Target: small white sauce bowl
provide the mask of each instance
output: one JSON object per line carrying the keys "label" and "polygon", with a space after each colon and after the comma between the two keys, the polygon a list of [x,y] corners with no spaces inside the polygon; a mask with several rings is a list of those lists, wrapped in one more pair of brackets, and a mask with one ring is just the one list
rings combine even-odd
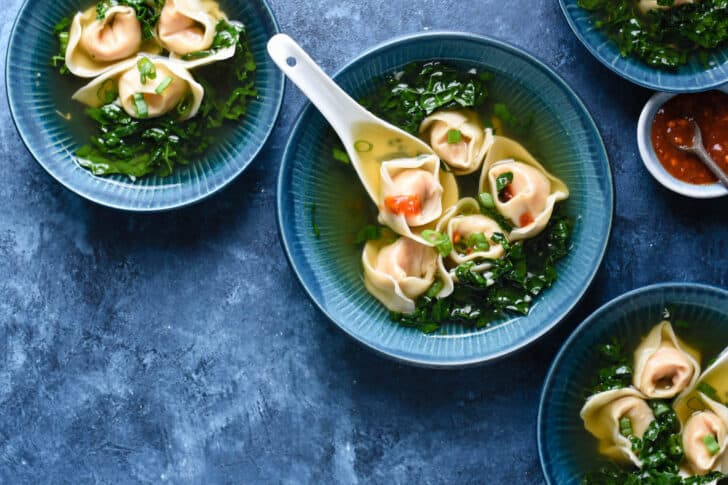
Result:
{"label": "small white sauce bowl", "polygon": [[[705,185],[690,184],[682,181],[669,174],[658,159],[652,144],[652,125],[657,111],[669,100],[678,94],[671,93],[656,93],[651,97],[642,110],[637,127],[637,138],[640,155],[645,166],[655,179],[667,188],[675,192],[689,197],[702,199],[722,197],[728,195],[728,188],[717,182],[713,184]],[[728,85],[716,89],[728,93]]]}

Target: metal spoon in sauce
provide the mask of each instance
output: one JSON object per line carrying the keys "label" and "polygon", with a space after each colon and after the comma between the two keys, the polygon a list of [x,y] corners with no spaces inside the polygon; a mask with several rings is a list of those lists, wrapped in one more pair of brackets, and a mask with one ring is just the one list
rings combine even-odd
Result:
{"label": "metal spoon in sauce", "polygon": [[728,177],[712,158],[704,146],[702,137],[702,133],[698,124],[693,120],[689,120],[690,124],[694,131],[690,144],[681,144],[679,143],[671,137],[669,137],[671,143],[681,150],[685,152],[693,154],[699,158],[711,171],[719,180],[721,184],[728,188]]}
{"label": "metal spoon in sauce", "polygon": [[378,118],[364,108],[346,93],[321,69],[299,45],[285,34],[277,34],[269,40],[267,47],[269,54],[278,67],[295,83],[328,121],[342,141],[351,162],[369,195],[375,203],[379,203],[379,192],[380,168],[383,161],[399,158],[415,157],[422,154],[433,154],[432,150],[426,143],[395,126]]}

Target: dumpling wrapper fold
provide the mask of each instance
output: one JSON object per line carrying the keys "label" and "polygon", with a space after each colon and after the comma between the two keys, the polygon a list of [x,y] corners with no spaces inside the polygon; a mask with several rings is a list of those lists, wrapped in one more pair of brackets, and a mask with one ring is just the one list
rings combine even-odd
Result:
{"label": "dumpling wrapper fold", "polygon": [[[166,0],[162,9],[157,29],[157,36],[160,42],[170,53],[171,58],[179,59],[186,54],[210,49],[216,34],[217,23],[221,20],[227,20],[226,16],[219,8],[217,2],[210,0]],[[233,57],[235,50],[235,45],[216,52],[214,60],[209,57],[188,61],[194,65],[188,65],[189,69],[201,64]]]}
{"label": "dumpling wrapper fold", "polygon": [[[499,212],[514,224],[514,228],[509,234],[509,240],[516,241],[531,238],[539,234],[545,228],[549,221],[556,203],[565,200],[569,197],[569,191],[564,182],[550,174],[522,145],[506,137],[494,136],[495,140],[486,157],[480,177],[479,191],[490,193]],[[513,182],[508,186],[513,195],[510,200],[502,201],[497,191],[496,182],[498,176],[509,172],[513,174]]]}
{"label": "dumpling wrapper fold", "polygon": [[663,321],[651,330],[634,352],[633,386],[638,389],[650,399],[671,399],[687,388],[691,387],[696,383],[700,373],[700,354],[689,347],[677,337],[669,321]]}
{"label": "dumpling wrapper fold", "polygon": [[[439,111],[424,119],[419,128],[421,137],[428,142],[434,151],[453,171],[457,175],[464,175],[474,172],[480,168],[488,151],[494,142],[493,132],[490,128],[485,129],[475,113],[468,110],[458,111]],[[449,134],[452,130],[460,133],[460,141],[453,143],[449,143]]]}
{"label": "dumpling wrapper fold", "polygon": [[440,278],[443,283],[443,287],[436,297],[444,298],[453,292],[453,283],[444,267],[442,258],[433,247],[427,246],[408,238],[403,237],[390,244],[379,241],[370,241],[365,245],[362,256],[365,288],[390,311],[408,314],[414,312],[416,300],[432,286],[436,278]]}
{"label": "dumpling wrapper fold", "polygon": [[[689,475],[704,475],[712,471],[728,472],[728,408],[701,393],[697,396],[705,406],[705,410],[696,412],[690,416],[684,424],[682,434],[682,442],[685,455],[684,472]],[[717,453],[711,455],[703,439],[709,434],[713,435],[720,448]]]}
{"label": "dumpling wrapper fold", "polygon": [[[437,221],[445,210],[457,203],[458,197],[458,188],[454,175],[440,170],[440,159],[435,155],[422,155],[418,157],[392,160],[383,162],[380,167],[379,194],[378,206],[380,211],[377,221],[389,227],[398,234],[415,240],[424,245],[433,246],[432,242],[423,238],[421,234],[426,229],[434,230]],[[387,206],[386,200],[390,197],[405,197],[414,196],[419,198],[421,209],[419,214],[409,216],[403,213],[394,213]]]}
{"label": "dumpling wrapper fold", "polygon": [[[161,116],[176,108],[177,104],[187,96],[191,96],[190,106],[188,111],[179,120],[186,120],[196,115],[204,96],[204,89],[180,63],[171,59],[155,56],[141,56],[119,64],[77,91],[72,98],[91,107],[100,107],[107,103],[107,92],[113,89],[117,89],[118,95],[116,101],[132,117],[139,118],[133,98],[136,93],[143,94],[148,108],[148,118]],[[155,79],[147,79],[146,83],[142,83],[137,61],[143,57],[149,59],[155,65],[156,75]],[[168,77],[172,78],[172,82],[160,93],[156,92],[157,88]]]}
{"label": "dumpling wrapper fold", "polygon": [[620,433],[620,419],[626,417],[630,419],[631,427],[635,436],[641,438],[655,417],[646,401],[646,397],[636,389],[630,387],[621,389],[602,392],[588,398],[580,413],[586,430],[599,440],[599,452],[604,455],[620,463],[632,463],[640,468],[642,463],[638,456],[633,452],[630,440]]}
{"label": "dumpling wrapper fold", "polygon": [[[496,233],[500,233],[507,237],[507,233],[500,228],[496,221],[480,213],[480,205],[474,198],[463,198],[457,204],[446,211],[441,218],[437,225],[437,232],[446,233],[453,243],[453,249],[448,257],[456,266],[471,261],[477,262],[471,271],[482,272],[490,268],[492,264],[489,260],[499,259],[504,256],[505,250],[502,245],[492,241],[492,236]],[[488,251],[474,251],[469,254],[460,254],[456,249],[455,244],[459,238],[465,238],[475,233],[485,235],[490,245]],[[453,269],[451,276],[456,280]]]}
{"label": "dumpling wrapper fold", "polygon": [[74,16],[69,31],[69,38],[65,56],[65,62],[70,72],[77,76],[89,78],[95,77],[109,69],[117,63],[135,56],[142,51],[152,54],[158,53],[161,49],[153,42],[142,42],[142,28],[134,9],[128,6],[114,6],[107,9],[104,19],[98,19],[95,5],[84,12],[79,12]]}

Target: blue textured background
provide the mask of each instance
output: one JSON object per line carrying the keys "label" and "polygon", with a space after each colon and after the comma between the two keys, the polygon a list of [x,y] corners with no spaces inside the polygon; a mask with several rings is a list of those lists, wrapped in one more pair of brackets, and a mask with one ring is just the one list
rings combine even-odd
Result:
{"label": "blue textured background", "polygon": [[[607,258],[590,292],[573,316],[545,340],[504,361],[477,369],[449,372],[409,368],[389,362],[354,344],[315,310],[291,272],[280,248],[274,218],[274,181],[289,127],[304,103],[301,95],[291,87],[273,140],[241,178],[215,198],[179,212],[147,216],[128,215],[91,205],[61,188],[28,156],[5,109],[0,110],[0,159],[3,175],[0,185],[0,483],[153,483],[322,483],[542,483],[535,438],[537,402],[547,367],[568,331],[599,304],[629,289],[661,280],[698,281],[726,287],[728,280],[728,200],[700,202],[681,198],[658,186],[638,159],[634,132],[638,113],[650,93],[621,80],[591,58],[573,36],[554,0],[480,1],[461,8],[450,2],[275,0],[273,6],[283,30],[298,39],[330,73],[367,46],[398,34],[445,27],[500,37],[533,52],[568,80],[597,119],[610,154],[618,194],[613,236]],[[12,21],[22,0],[4,0],[0,42],[4,52]]]}

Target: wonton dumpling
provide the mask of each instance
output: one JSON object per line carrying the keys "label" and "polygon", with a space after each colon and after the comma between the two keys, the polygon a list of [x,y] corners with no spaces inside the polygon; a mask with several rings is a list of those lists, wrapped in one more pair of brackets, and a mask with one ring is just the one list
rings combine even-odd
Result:
{"label": "wonton dumpling", "polygon": [[638,6],[640,10],[644,13],[648,12],[652,10],[661,9],[661,10],[673,8],[680,5],[687,4],[691,4],[695,3],[694,0],[675,0],[672,6],[663,6],[658,4],[657,0],[639,0]]}
{"label": "wonton dumpling", "polygon": [[[716,402],[701,393],[700,398],[706,406],[706,410],[697,412],[688,418],[683,428],[682,440],[687,468],[693,473],[699,475],[704,475],[711,471],[728,472],[728,412],[728,408],[721,404]],[[704,440],[710,434],[719,448],[712,454]]]}
{"label": "wonton dumpling", "polygon": [[599,440],[599,452],[619,462],[631,462],[641,468],[641,461],[633,452],[630,440],[621,433],[620,420],[628,417],[634,437],[641,438],[651,423],[655,418],[652,410],[645,400],[645,396],[633,388],[624,388],[595,394],[588,398],[580,413],[586,429]]}
{"label": "wonton dumpling", "polygon": [[[184,120],[196,115],[204,95],[204,90],[200,84],[195,81],[189,72],[176,62],[165,58],[149,56],[145,57],[155,65],[156,75],[155,79],[147,79],[145,84],[141,82],[141,75],[137,63],[140,58],[127,61],[108,71],[77,91],[72,98],[92,107],[99,107],[107,103],[107,96],[112,99],[115,93],[117,101],[131,117],[140,118],[134,100],[134,94],[142,94],[148,110],[148,118],[161,116],[176,108],[182,99],[189,99],[189,109],[179,119]],[[167,87],[156,92],[160,86],[168,77],[172,80]]]}
{"label": "wonton dumpling", "polygon": [[69,39],[65,57],[66,64],[70,72],[79,77],[94,77],[106,70],[115,63],[136,55],[142,48],[142,29],[134,9],[128,6],[115,6],[107,9],[104,19],[97,19],[97,12],[95,6],[83,12],[78,12],[73,19],[69,32]]}
{"label": "wonton dumpling", "polygon": [[[493,143],[492,129],[484,129],[476,114],[467,110],[460,111],[443,111],[437,112],[426,118],[420,125],[420,134],[430,145],[436,154],[458,175],[463,175],[471,173],[479,169],[489,149]],[[459,141],[453,143],[449,142],[451,131],[459,132]]]}
{"label": "wonton dumpling", "polygon": [[[509,235],[509,239],[516,241],[536,236],[545,228],[551,217],[555,203],[569,198],[569,191],[565,184],[559,179],[553,176],[526,150],[518,143],[506,137],[494,136],[495,140],[486,158],[480,180],[480,192],[489,192],[492,196],[499,213],[511,220],[515,227]],[[497,192],[496,181],[499,176],[509,173],[513,174],[513,180],[499,195]]]}
{"label": "wonton dumpling", "polygon": [[700,403],[700,393],[707,388],[715,390],[715,396],[724,402],[728,402],[728,348],[726,348],[718,357],[713,364],[708,367],[689,388],[685,390],[678,396],[673,405],[676,412],[681,423],[684,423],[687,419],[697,408],[702,410],[703,406],[695,406]]}
{"label": "wonton dumpling", "polygon": [[442,259],[434,248],[421,244],[414,240],[403,237],[393,243],[386,245],[379,241],[370,241],[365,245],[362,257],[365,285],[368,291],[391,311],[402,313],[412,313],[415,309],[415,300],[429,289],[437,276],[445,283],[437,298],[447,297],[453,290],[453,284],[444,268]]}
{"label": "wonton dumpling", "polygon": [[220,10],[216,2],[208,0],[166,0],[161,12],[157,30],[158,37],[163,46],[169,50],[172,58],[195,52],[210,49],[216,32],[215,28],[218,21],[226,17]]}
{"label": "wonton dumpling", "polygon": [[[437,228],[438,232],[447,234],[453,244],[453,249],[449,256],[452,261],[457,265],[470,261],[476,261],[473,271],[484,271],[493,265],[489,262],[484,260],[500,259],[505,253],[503,246],[491,240],[495,233],[505,234],[496,221],[480,213],[479,203],[474,198],[464,198],[456,205],[447,210],[438,223]],[[489,245],[489,249],[479,251],[475,250],[467,254],[460,254],[456,247],[458,242],[466,239],[473,234],[481,234],[485,236]]]}
{"label": "wonton dumpling", "polygon": [[440,169],[440,159],[435,155],[422,155],[418,157],[386,161],[381,164],[379,186],[379,222],[387,226],[400,235],[412,238],[423,244],[430,246],[433,245],[419,236],[419,229],[416,235],[411,228],[426,229],[428,224],[433,227],[442,214],[443,210],[456,203],[458,191],[454,177],[450,174],[441,174]]}
{"label": "wonton dumpling", "polygon": [[648,335],[644,338],[634,353],[634,362],[633,385],[648,397],[655,399],[670,399],[674,397],[685,389],[694,385],[700,375],[699,355],[678,339],[669,321],[663,321],[652,329]]}

